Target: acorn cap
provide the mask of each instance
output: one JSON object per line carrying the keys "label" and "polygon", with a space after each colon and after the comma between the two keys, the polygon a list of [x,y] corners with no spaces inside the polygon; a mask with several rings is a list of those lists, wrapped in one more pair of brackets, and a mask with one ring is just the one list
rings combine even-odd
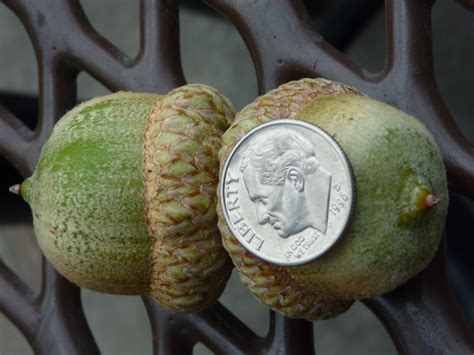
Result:
{"label": "acorn cap", "polygon": [[221,136],[234,117],[234,111],[229,101],[212,88],[202,85],[188,85],[172,91],[155,105],[148,118],[148,123],[145,131],[144,162],[146,217],[149,233],[152,237],[151,272],[151,294],[158,302],[175,311],[183,309],[196,310],[215,302],[223,290],[231,271],[232,265],[222,246],[217,226],[216,205],[216,186],[218,182],[218,162],[217,153],[221,146]]}

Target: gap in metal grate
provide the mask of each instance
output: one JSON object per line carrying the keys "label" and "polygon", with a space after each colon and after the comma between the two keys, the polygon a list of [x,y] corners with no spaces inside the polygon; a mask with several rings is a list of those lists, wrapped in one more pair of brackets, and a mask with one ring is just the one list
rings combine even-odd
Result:
{"label": "gap in metal grate", "polygon": [[201,343],[195,343],[197,344],[193,347],[192,354],[195,355],[214,355],[215,353],[203,344]]}
{"label": "gap in metal grate", "polygon": [[308,1],[306,5],[308,12],[311,14],[313,27],[316,32],[320,33],[325,40],[340,51],[345,53],[348,58],[358,65],[373,73],[377,73],[383,69],[385,63],[386,51],[386,40],[385,9],[383,0],[360,0],[356,1],[348,0],[342,0],[338,1],[321,1],[319,7]]}
{"label": "gap in metal grate", "polygon": [[4,159],[0,157],[0,199],[2,203],[0,206],[0,259],[24,281],[34,292],[39,293],[41,285],[41,275],[42,255],[37,244],[33,229],[31,211],[27,203],[17,196],[9,193],[8,187],[21,182],[24,179],[17,173],[12,165]]}
{"label": "gap in metal grate", "polygon": [[110,94],[110,90],[109,90],[98,81],[86,72],[82,71],[78,76],[77,81],[77,92],[78,92],[77,96],[79,101],[84,101],[90,99],[94,97],[99,96]]}
{"label": "gap in metal grate", "polygon": [[107,1],[85,0],[79,0],[80,3],[88,19],[97,32],[98,32],[122,51],[131,58],[135,57],[139,50],[140,39],[139,33],[140,29],[139,20],[139,2],[135,0],[117,0],[112,3]]}
{"label": "gap in metal grate", "polygon": [[84,312],[89,325],[99,348],[103,354],[152,354],[152,343],[150,339],[151,330],[149,321],[141,298],[136,296],[117,295],[101,293],[85,289],[81,289],[81,296]]}
{"label": "gap in metal grate", "polygon": [[[29,205],[17,196],[10,193],[8,189],[11,186],[21,182],[23,178],[9,162],[1,156],[0,158],[0,201],[3,201],[0,205],[0,229],[1,231],[4,225],[24,225],[31,229],[32,227],[32,215]],[[0,248],[0,256],[2,253],[2,248]]]}
{"label": "gap in metal grate", "polygon": [[0,259],[24,281],[36,293],[40,293],[41,283],[42,255],[40,251],[34,234],[33,227],[28,223],[10,223],[0,225]]}
{"label": "gap in metal grate", "polygon": [[0,354],[4,355],[35,355],[32,349],[24,336],[0,311]]}
{"label": "gap in metal grate", "polygon": [[231,22],[219,14],[197,11],[188,7],[180,6],[180,45],[182,57],[182,65],[185,76],[188,83],[203,83],[214,87],[229,98],[238,110],[255,99],[257,95],[257,82],[255,76],[255,70],[248,50],[238,32]]}
{"label": "gap in metal grate", "polygon": [[[31,42],[25,29],[20,21],[11,10],[0,2],[0,67],[9,69],[0,71],[0,92],[5,92],[27,94],[36,96],[38,91],[38,74],[36,58]],[[3,103],[0,96],[0,104]]]}
{"label": "gap in metal grate", "polygon": [[386,59],[386,27],[384,6],[380,6],[380,8],[372,14],[367,23],[367,26],[362,29],[358,34],[356,34],[354,39],[348,46],[344,52],[351,60],[372,73],[377,73],[383,70]]}
{"label": "gap in metal grate", "polygon": [[360,302],[356,302],[347,312],[334,319],[314,322],[314,339],[316,354],[333,355],[342,354],[346,352],[350,349],[350,354],[373,354],[396,355],[397,353],[395,346],[389,334],[378,318],[364,305]]}
{"label": "gap in metal grate", "polygon": [[269,312],[268,308],[259,302],[247,289],[240,280],[239,275],[236,269],[234,269],[225,289],[219,300],[224,306],[250,328],[254,332],[259,336],[263,337],[268,333],[269,327]]}
{"label": "gap in metal grate", "polygon": [[474,133],[473,106],[472,101],[474,89],[474,12],[468,12],[461,6],[453,1],[436,1],[432,11],[433,39],[433,53],[436,77],[439,89],[456,122],[463,133],[470,141],[474,144]]}

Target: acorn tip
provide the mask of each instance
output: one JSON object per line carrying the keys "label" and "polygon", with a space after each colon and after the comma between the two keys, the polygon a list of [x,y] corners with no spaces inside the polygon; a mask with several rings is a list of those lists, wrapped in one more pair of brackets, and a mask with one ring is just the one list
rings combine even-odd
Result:
{"label": "acorn tip", "polygon": [[428,195],[427,195],[425,199],[427,207],[431,208],[438,204],[440,201],[440,200],[436,195],[430,194]]}
{"label": "acorn tip", "polygon": [[9,187],[9,192],[14,193],[12,194],[20,195],[20,184],[17,184]]}

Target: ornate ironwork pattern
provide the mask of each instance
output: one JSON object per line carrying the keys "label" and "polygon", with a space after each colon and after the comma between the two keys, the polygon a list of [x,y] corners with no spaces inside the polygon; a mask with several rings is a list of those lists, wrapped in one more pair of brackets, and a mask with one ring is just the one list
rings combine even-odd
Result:
{"label": "ornate ironwork pattern", "polygon": [[[262,1],[240,0],[207,0],[206,2],[229,18],[239,31],[250,51],[254,62],[261,94],[287,81],[304,77],[323,77],[355,86],[370,96],[387,102],[418,117],[434,134],[441,148],[453,190],[474,200],[474,148],[456,127],[436,87],[432,60],[430,12],[435,0],[386,0],[387,38],[387,59],[384,69],[378,73],[371,73],[356,65],[311,29],[310,20],[301,1],[294,0]],[[141,33],[140,52],[136,58],[129,58],[94,30],[77,0],[1,0],[16,14],[26,28],[35,50],[40,79],[38,125],[33,132],[4,107],[0,107],[0,154],[13,164],[23,176],[29,176],[34,169],[41,147],[54,124],[76,101],[76,76],[84,70],[112,91],[123,90],[165,93],[184,82],[180,61],[178,30],[178,5],[176,0],[141,0]],[[409,354],[432,353],[471,354],[474,349],[474,341],[460,316],[448,287],[443,246],[427,270],[394,292],[365,302],[385,324],[400,352]],[[220,303],[194,315],[173,315],[166,312],[149,299],[143,298],[152,326],[154,353],[173,354],[190,353],[198,340],[219,354],[251,353],[314,354],[312,323],[288,318],[272,313],[268,335],[260,338]],[[40,294],[36,294],[0,260],[0,310],[20,329],[37,354],[95,354],[99,351],[83,314],[79,289],[57,274],[47,262],[43,261],[42,288]],[[472,9],[472,1],[462,0],[465,9]]]}

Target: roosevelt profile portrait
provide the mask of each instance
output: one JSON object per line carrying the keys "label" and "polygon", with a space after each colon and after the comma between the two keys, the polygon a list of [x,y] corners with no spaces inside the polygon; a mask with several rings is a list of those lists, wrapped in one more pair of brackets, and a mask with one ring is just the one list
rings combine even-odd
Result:
{"label": "roosevelt profile portrait", "polygon": [[325,233],[327,228],[329,197],[331,185],[331,175],[321,167],[314,147],[304,136],[286,128],[282,127],[273,129],[271,137],[256,137],[242,157],[239,168],[243,175],[244,183],[250,199],[256,208],[257,221],[261,225],[270,224],[281,238],[287,238],[300,232],[310,227]]}

